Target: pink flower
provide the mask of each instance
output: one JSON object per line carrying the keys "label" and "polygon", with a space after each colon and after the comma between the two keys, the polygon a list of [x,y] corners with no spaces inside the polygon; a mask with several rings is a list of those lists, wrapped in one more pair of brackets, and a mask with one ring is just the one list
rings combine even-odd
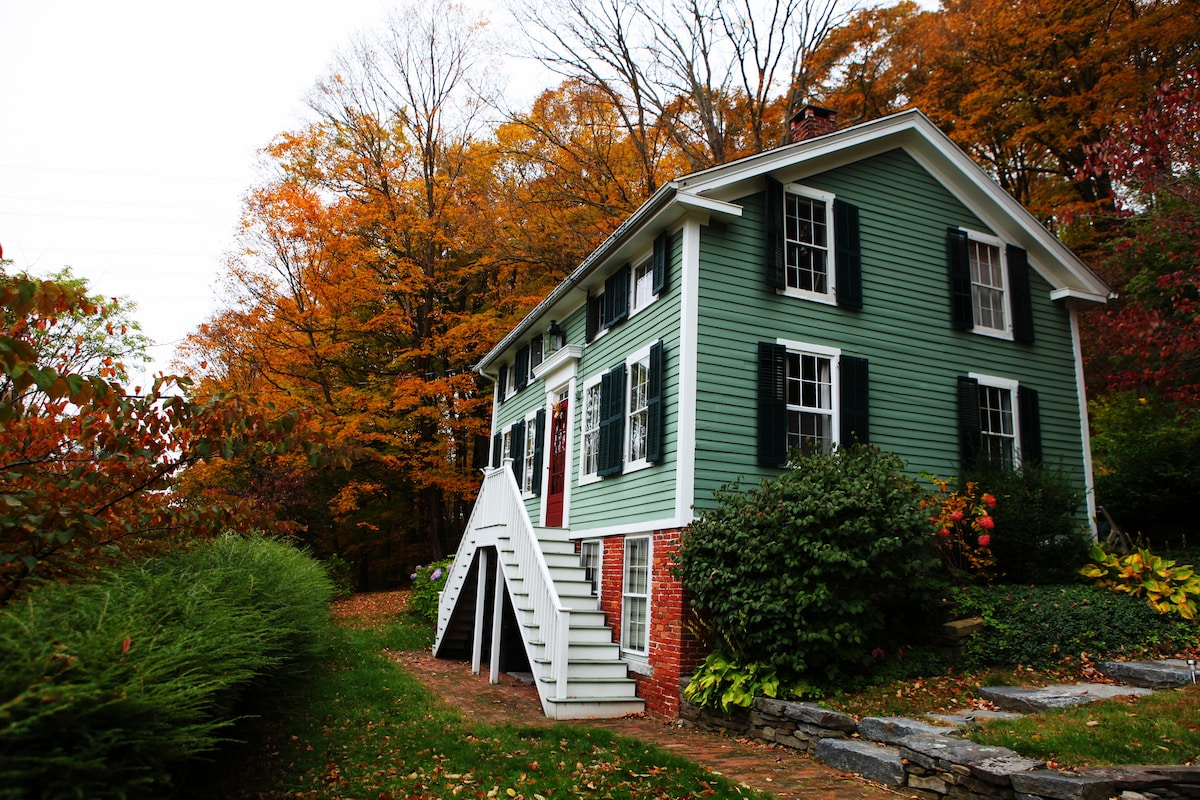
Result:
{"label": "pink flower", "polygon": [[996,504],[996,498],[992,495],[986,492],[982,497],[982,501],[990,508],[994,508]]}
{"label": "pink flower", "polygon": [[950,530],[947,528],[942,528],[938,531],[938,535],[943,538],[948,538],[950,535]]}
{"label": "pink flower", "polygon": [[979,526],[987,530],[992,530],[994,527],[994,521],[992,517],[988,516],[983,516],[978,519]]}
{"label": "pink flower", "polygon": [[951,518],[954,522],[958,522],[962,520],[964,515],[961,510],[956,510],[951,513]]}
{"label": "pink flower", "polygon": [[982,548],[987,548],[990,544],[990,535],[986,534],[981,534],[978,538],[978,546]]}

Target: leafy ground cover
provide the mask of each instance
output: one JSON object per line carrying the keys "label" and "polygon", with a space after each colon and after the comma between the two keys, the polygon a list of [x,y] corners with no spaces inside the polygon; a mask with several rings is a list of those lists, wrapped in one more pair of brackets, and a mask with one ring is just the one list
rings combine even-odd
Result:
{"label": "leafy ground cover", "polygon": [[343,617],[334,634],[334,656],[326,669],[316,671],[310,680],[294,687],[281,704],[238,732],[249,742],[222,755],[222,764],[242,760],[215,778],[192,781],[189,796],[238,800],[282,798],[520,798],[650,798],[764,797],[735,785],[682,758],[607,731],[574,725],[541,726],[495,725],[469,720],[431,695],[419,681],[400,668],[384,652],[427,648],[430,644],[427,628],[383,608]]}

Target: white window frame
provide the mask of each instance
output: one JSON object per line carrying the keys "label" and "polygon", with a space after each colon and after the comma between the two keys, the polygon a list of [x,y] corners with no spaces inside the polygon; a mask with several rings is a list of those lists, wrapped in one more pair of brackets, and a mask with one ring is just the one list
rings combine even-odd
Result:
{"label": "white window frame", "polygon": [[536,411],[525,418],[525,438],[522,456],[523,462],[520,466],[520,486],[524,498],[534,498],[533,488],[536,440],[537,434],[537,416]]}
{"label": "white window frame", "polygon": [[580,565],[585,574],[585,579],[591,583],[590,592],[593,597],[599,598],[603,579],[603,543],[601,539],[585,539],[580,541]]}
{"label": "white window frame", "polygon": [[[632,407],[632,393],[634,386],[634,366],[639,366],[645,368],[646,380],[643,395],[648,398],[649,362],[652,343],[640,349],[626,359],[626,381],[623,390],[624,420],[623,475],[653,466],[646,458],[646,449],[648,429],[648,411],[645,405],[636,409]],[[644,420],[641,427],[642,435],[642,456],[633,459],[634,414],[641,414]]]}
{"label": "white window frame", "polygon": [[1011,434],[991,430],[990,421],[985,420],[985,405],[979,397],[980,455],[988,459],[992,455],[987,445],[989,438],[995,439],[1000,438],[1011,439],[1012,467],[1019,467],[1021,462],[1020,445],[1021,441],[1020,428],[1020,416],[1018,404],[1019,381],[985,374],[969,373],[968,377],[978,382],[978,388],[981,393],[986,389],[1007,391],[1009,399],[1009,415],[1011,419]]}
{"label": "white window frame", "polygon": [[[583,384],[579,406],[580,420],[580,467],[579,484],[583,485],[601,480],[598,472],[600,406],[600,385],[604,374],[599,374],[586,380]],[[593,461],[594,468],[589,471],[588,457],[589,433],[593,434],[591,441],[594,448]],[[593,415],[595,426],[589,430],[588,423],[590,411]],[[589,395],[595,391],[595,403],[589,403]]]}
{"label": "white window frame", "polygon": [[502,438],[501,451],[501,463],[511,459],[512,449],[511,445],[512,441],[512,425],[503,432]]}
{"label": "white window frame", "polygon": [[[654,282],[653,267],[653,254],[633,264],[630,274],[630,318],[649,306],[658,298],[653,289]],[[639,282],[644,282],[646,286],[645,296],[639,299]],[[639,273],[642,275],[639,281]]]}
{"label": "white window frame", "polygon": [[[1012,325],[1012,293],[1008,281],[1007,248],[1005,242],[996,236],[964,228],[959,228],[968,236],[968,270],[970,274],[973,332],[983,335],[1009,340],[1013,340]],[[994,247],[997,255],[996,266],[1000,286],[984,284],[977,280],[976,257],[976,249],[979,245]],[[1004,316],[1002,328],[986,325],[981,322],[981,312],[980,297],[983,289],[1001,292],[1001,306],[1000,311]]]}
{"label": "white window frame", "polygon": [[[830,386],[829,399],[832,406],[828,409],[787,403],[788,425],[790,432],[792,413],[817,413],[830,417],[830,449],[840,446],[841,375],[840,364],[841,349],[777,338],[777,343],[786,347],[789,360],[791,356],[812,357],[828,360],[830,365]],[[790,393],[785,391],[785,400],[790,401]],[[789,371],[786,381],[790,382],[792,379]],[[793,446],[789,443],[789,452]]]}
{"label": "white window frame", "polygon": [[[653,554],[652,538],[648,535],[625,536],[622,575],[621,648],[623,652],[644,658],[649,654],[651,623],[651,597]],[[631,591],[630,553],[631,545],[636,542],[645,542],[644,585],[641,592]],[[639,607],[644,613],[644,619],[639,623],[633,622],[632,615]],[[631,645],[631,630],[641,634],[640,640]],[[634,629],[630,626],[640,624],[640,629]]]}
{"label": "white window frame", "polygon": [[[782,294],[832,305],[836,305],[835,237],[832,208],[835,196],[831,193],[813,189],[797,184],[788,184],[784,186],[783,221],[784,271],[785,289],[781,290]],[[810,244],[788,239],[789,194],[824,204],[825,216],[826,242],[824,248],[826,255],[826,292],[819,292],[800,288],[790,284],[791,267],[788,260],[789,244],[794,242],[801,245]]]}

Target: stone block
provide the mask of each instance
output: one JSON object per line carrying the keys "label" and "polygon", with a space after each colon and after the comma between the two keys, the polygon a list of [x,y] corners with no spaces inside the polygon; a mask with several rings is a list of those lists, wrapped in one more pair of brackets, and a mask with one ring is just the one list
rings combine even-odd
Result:
{"label": "stone block", "polygon": [[1115,794],[1115,784],[1111,781],[1099,776],[1073,775],[1054,770],[1034,770],[1011,775],[1011,783],[1014,790],[1019,793],[1037,796],[1051,800],[1105,800]]}
{"label": "stone block", "polygon": [[845,772],[858,774],[868,779],[893,788],[903,786],[905,782],[905,771],[897,749],[883,745],[859,740],[825,738],[817,743],[814,754],[817,759],[834,768]]}
{"label": "stone block", "polygon": [[1193,684],[1192,670],[1184,659],[1164,659],[1155,661],[1125,662],[1102,662],[1097,665],[1100,672],[1129,684],[1152,689],[1173,688]]}
{"label": "stone block", "polygon": [[952,639],[960,639],[982,630],[983,626],[983,621],[982,617],[974,617],[970,618],[957,620],[946,623],[942,626],[942,632],[945,637]]}
{"label": "stone block", "polygon": [[935,774],[930,776],[924,776],[908,775],[908,787],[934,792],[940,795],[945,795],[949,788],[949,785],[942,778]]}
{"label": "stone block", "polygon": [[951,729],[903,717],[864,717],[859,721],[857,729],[860,737],[871,741],[894,745],[906,736],[917,734],[927,734],[936,735],[950,733]]}
{"label": "stone block", "polygon": [[1005,710],[1023,713],[1034,713],[1053,709],[1071,707],[1120,696],[1149,694],[1153,690],[1137,687],[1090,683],[1058,685],[1036,688],[1003,686],[981,687],[980,696]]}
{"label": "stone block", "polygon": [[754,708],[761,713],[776,715],[800,723],[835,730],[854,732],[857,724],[852,716],[823,708],[815,703],[784,701],[762,697],[754,699]]}
{"label": "stone block", "polygon": [[1044,767],[1043,762],[1025,758],[1006,748],[982,745],[967,740],[944,736],[925,734],[916,734],[900,739],[901,756],[923,765],[945,771],[951,771],[954,764],[969,767],[972,776],[991,783],[1007,783],[1007,776],[1013,772]]}

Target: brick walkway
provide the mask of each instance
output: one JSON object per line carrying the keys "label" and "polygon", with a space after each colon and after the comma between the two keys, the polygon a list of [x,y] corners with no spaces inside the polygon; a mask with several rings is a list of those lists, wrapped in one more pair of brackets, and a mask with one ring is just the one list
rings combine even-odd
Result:
{"label": "brick walkway", "polygon": [[427,652],[389,652],[389,656],[467,718],[488,722],[530,725],[581,724],[606,729],[657,746],[705,766],[737,784],[774,795],[782,800],[895,800],[901,795],[866,781],[837,772],[804,755],[753,740],[704,731],[649,717],[553,723],[543,715],[535,688],[504,674],[497,685],[488,684],[486,665],[479,676],[471,675],[469,663],[435,659]]}

